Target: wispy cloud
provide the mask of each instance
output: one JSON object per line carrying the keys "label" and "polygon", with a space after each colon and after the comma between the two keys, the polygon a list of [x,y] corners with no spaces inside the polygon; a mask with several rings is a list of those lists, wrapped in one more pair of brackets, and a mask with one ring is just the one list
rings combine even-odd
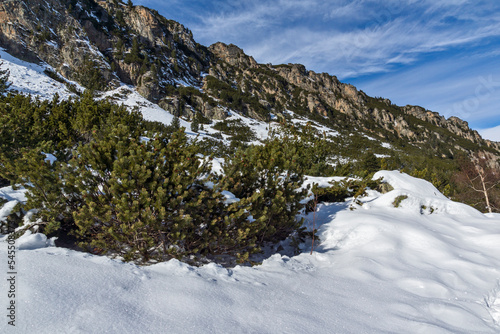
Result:
{"label": "wispy cloud", "polygon": [[411,104],[418,105],[437,112],[447,117],[456,116],[468,121],[472,128],[478,129],[500,124],[500,68],[494,66],[498,63],[494,58],[479,58],[480,65],[471,65],[469,57],[463,57],[452,62],[445,60],[436,60],[424,63],[413,67],[368,78],[353,79],[352,83],[372,96],[383,96],[391,99],[395,103],[401,105]]}
{"label": "wispy cloud", "polygon": [[383,2],[376,0],[334,0],[330,1],[310,0],[232,0],[171,0],[167,2],[156,0],[137,0],[133,3],[141,3],[159,9],[166,17],[178,20],[192,30],[197,41],[207,46],[218,41],[237,44],[260,63],[302,63],[309,69],[319,72],[327,72],[359,86],[369,94],[391,98],[399,104],[417,104],[449,116],[455,115],[467,119],[476,127],[485,127],[484,124],[500,123],[500,94],[483,95],[479,100],[475,94],[480,77],[487,78],[492,74],[495,80],[500,80],[499,49],[492,44],[500,42],[500,2],[489,0],[390,0]]}
{"label": "wispy cloud", "polygon": [[[488,2],[450,1],[425,1],[417,2],[396,0],[388,1],[381,7],[379,2],[365,0],[349,1],[336,0],[327,3],[313,0],[309,1],[274,1],[259,0],[251,2],[235,1],[231,9],[217,13],[209,13],[201,18],[192,28],[196,37],[211,43],[218,41],[231,42],[239,45],[259,61],[276,63],[289,62],[300,62],[315,70],[330,72],[342,78],[370,73],[375,69],[385,72],[394,64],[407,64],[419,60],[419,55],[473,43],[492,36],[500,36],[500,23],[491,6],[498,10],[499,5],[492,5]],[[461,24],[446,23],[442,17],[454,18],[461,21]]]}
{"label": "wispy cloud", "polygon": [[318,0],[256,0],[252,1],[236,0],[217,0],[213,1],[193,0],[181,1],[137,0],[136,3],[163,9],[162,13],[168,17],[179,18],[193,31],[197,40],[206,45],[219,41],[237,44],[261,62],[268,63],[301,62],[311,69],[333,73],[342,78],[372,73],[375,68],[383,72],[393,69],[394,64],[409,64],[419,60],[421,55],[472,44],[494,36],[500,36],[500,4],[489,0],[388,0],[382,3],[374,0],[334,0],[325,2]]}
{"label": "wispy cloud", "polygon": [[490,140],[500,142],[500,125],[492,128],[480,129],[479,132],[482,137]]}

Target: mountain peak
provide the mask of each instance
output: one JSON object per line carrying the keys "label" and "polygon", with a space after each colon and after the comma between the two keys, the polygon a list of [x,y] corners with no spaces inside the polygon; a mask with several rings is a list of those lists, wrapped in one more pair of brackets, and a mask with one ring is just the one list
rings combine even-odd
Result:
{"label": "mountain peak", "polygon": [[253,57],[246,55],[242,49],[237,46],[233,44],[228,45],[222,42],[218,42],[212,45],[208,48],[215,56],[232,65],[233,66],[244,66],[249,68],[257,66],[257,63]]}

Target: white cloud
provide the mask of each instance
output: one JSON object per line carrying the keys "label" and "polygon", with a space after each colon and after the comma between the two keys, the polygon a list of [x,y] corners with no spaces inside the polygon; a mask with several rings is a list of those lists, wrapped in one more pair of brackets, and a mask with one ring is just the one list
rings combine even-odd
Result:
{"label": "white cloud", "polygon": [[400,105],[413,104],[438,112],[446,117],[455,116],[468,121],[471,127],[477,129],[500,123],[500,93],[500,68],[496,67],[497,62],[496,58],[474,58],[480,65],[475,64],[471,65],[469,57],[457,57],[452,59],[436,60],[414,66],[410,68],[403,68],[396,72],[390,72],[370,78],[354,80],[353,84],[372,96],[381,96],[391,99],[393,103]]}
{"label": "white cloud", "polygon": [[497,126],[492,128],[478,130],[478,131],[483,138],[488,139],[494,141],[500,142],[500,125]]}
{"label": "white cloud", "polygon": [[317,0],[257,0],[253,1],[239,0],[216,0],[209,3],[199,0],[182,1],[172,0],[167,3],[156,0],[137,0],[137,3],[160,8],[167,17],[181,13],[188,20],[184,23],[192,30],[197,40],[206,45],[219,41],[236,44],[255,57],[258,61],[266,63],[302,62],[310,69],[335,74],[341,78],[351,75],[363,75],[379,68],[381,72],[389,71],[394,64],[411,64],[427,53],[446,50],[453,47],[472,44],[492,36],[500,36],[500,18],[497,14],[500,4],[489,1],[451,0],[388,0],[382,3],[372,0],[334,0],[325,2]]}
{"label": "white cloud", "polygon": [[[469,10],[464,15],[462,12],[468,1],[442,1],[423,3],[410,3],[410,7],[404,7],[402,1],[388,1],[385,7],[378,4],[376,8],[373,1],[360,0],[352,2],[338,1],[323,3],[316,1],[258,1],[246,2],[236,1],[233,10],[219,13],[202,18],[201,22],[192,28],[196,37],[211,43],[218,41],[237,44],[259,61],[277,63],[297,62],[305,64],[309,69],[333,74],[342,78],[361,75],[377,71],[384,72],[390,70],[394,64],[411,64],[427,53],[445,50],[456,46],[470,44],[492,36],[500,36],[500,23],[495,15],[483,16],[478,22],[478,16]],[[461,17],[468,16],[468,23],[445,26],[441,21],[443,16]],[[423,18],[418,13],[423,13],[436,12],[435,17]],[[349,21],[358,23],[353,26],[345,22]]]}

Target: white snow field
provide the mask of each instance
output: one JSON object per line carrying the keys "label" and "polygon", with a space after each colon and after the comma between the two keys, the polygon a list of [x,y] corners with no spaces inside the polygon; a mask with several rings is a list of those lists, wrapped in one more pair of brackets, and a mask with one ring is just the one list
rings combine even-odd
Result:
{"label": "white snow field", "polygon": [[[27,95],[29,94],[37,96],[42,99],[47,100],[45,99],[51,100],[57,93],[61,99],[67,99],[74,94],[67,89],[65,85],[47,76],[44,72],[46,70],[52,70],[52,67],[47,64],[43,63],[39,65],[32,63],[26,62],[12,56],[0,47],[0,70],[9,70],[10,74],[8,80],[11,84],[9,90],[16,91]],[[83,90],[80,86],[73,82],[71,82],[82,90]]]}
{"label": "white snow field", "polygon": [[[306,245],[302,254],[292,257],[274,255],[258,266],[227,269],[212,263],[198,268],[175,260],[144,267],[53,246],[39,234],[25,235],[17,244],[16,263],[16,328],[7,324],[7,279],[1,279],[0,298],[4,315],[0,323],[0,333],[426,333],[500,333],[500,214],[485,215],[465,205],[450,201],[427,182],[395,171],[380,171],[375,177],[382,177],[395,188],[384,195],[372,190],[360,205],[350,202],[321,204],[316,217],[321,241],[311,256]],[[4,237],[1,243],[0,257],[3,271],[7,277],[7,244]],[[11,189],[3,188],[0,193],[12,201],[19,199]],[[397,207],[393,206],[394,199],[402,194],[408,197]],[[311,224],[312,214],[306,217]]]}

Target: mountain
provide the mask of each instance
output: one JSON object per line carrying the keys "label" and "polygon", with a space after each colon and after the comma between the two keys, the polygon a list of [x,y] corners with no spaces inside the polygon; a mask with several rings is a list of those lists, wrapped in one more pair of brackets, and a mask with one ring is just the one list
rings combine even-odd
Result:
{"label": "mountain", "polygon": [[[118,87],[120,82],[133,85],[142,96],[170,111],[180,107],[171,101],[173,87],[181,85],[202,87],[207,95],[220,97],[221,91],[228,91],[229,87],[217,87],[218,81],[230,86],[241,95],[241,104],[231,104],[238,111],[258,119],[265,119],[268,112],[281,113],[286,109],[331,119],[330,126],[355,126],[363,131],[383,137],[395,136],[413,143],[423,143],[435,140],[445,142],[449,139],[462,147],[459,141],[463,138],[479,147],[491,147],[498,151],[500,146],[496,143],[482,139],[476,131],[470,129],[467,123],[455,117],[445,118],[436,113],[417,106],[397,107],[387,99],[370,97],[351,85],[342,83],[334,76],[324,73],[318,74],[298,64],[276,65],[258,63],[236,46],[217,43],[207,48],[195,42],[189,29],[174,21],[166,19],[153,10],[140,6],[129,6],[118,1],[91,1],[28,0],[24,1],[8,1],[0,4],[0,44],[11,54],[22,59],[32,61],[42,61],[50,65],[66,79],[78,82],[87,88],[106,90]],[[194,99],[191,106],[185,106],[180,114],[189,117],[191,107],[203,112],[209,117],[215,117],[206,110],[210,107],[200,99]],[[222,113],[214,113],[220,118]],[[222,102],[229,102],[226,97]]]}
{"label": "mountain", "polygon": [[336,77],[326,73],[316,73],[299,64],[260,64],[238,47],[219,42],[207,47],[196,43],[190,30],[179,23],[165,18],[155,10],[118,1],[71,0],[26,0],[21,1],[5,1],[0,4],[0,46],[11,55],[25,61],[45,64],[44,74],[67,87],[68,94],[80,95],[84,88],[93,91],[97,98],[106,98],[137,107],[151,120],[167,123],[175,116],[180,117],[182,124],[187,126],[200,117],[205,126],[205,139],[212,143],[223,138],[248,143],[266,138],[267,131],[259,129],[270,123],[311,123],[335,145],[336,151],[330,158],[338,165],[346,161],[356,161],[365,153],[372,152],[389,161],[388,167],[411,170],[429,169],[428,180],[433,170],[440,173],[445,170],[443,186],[449,183],[451,176],[457,169],[457,158],[463,155],[479,154],[487,157],[497,169],[500,155],[500,144],[484,139],[464,121],[456,117],[447,118],[419,106],[398,106],[381,97],[371,97],[351,85],[340,82]]}

